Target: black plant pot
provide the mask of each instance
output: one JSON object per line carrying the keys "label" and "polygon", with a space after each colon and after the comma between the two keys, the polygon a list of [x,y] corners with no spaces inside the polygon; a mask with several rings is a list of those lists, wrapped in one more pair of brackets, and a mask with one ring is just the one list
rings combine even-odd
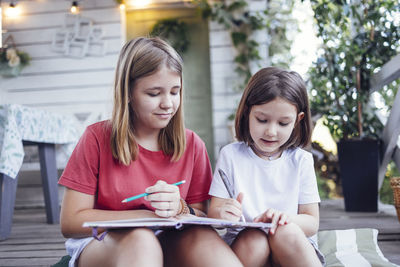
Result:
{"label": "black plant pot", "polygon": [[379,140],[343,140],[338,143],[338,153],[341,179],[346,211],[377,212],[378,208],[378,173],[380,158],[380,144]]}

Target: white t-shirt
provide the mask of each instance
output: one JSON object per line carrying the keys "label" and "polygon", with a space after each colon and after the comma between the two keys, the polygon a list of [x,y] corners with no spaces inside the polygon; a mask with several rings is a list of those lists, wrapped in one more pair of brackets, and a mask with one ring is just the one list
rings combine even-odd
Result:
{"label": "white t-shirt", "polygon": [[283,152],[280,158],[270,161],[261,158],[254,153],[252,149],[242,142],[237,142],[225,146],[220,152],[209,193],[212,196],[223,198],[229,198],[229,194],[222,181],[218,171],[219,168],[225,172],[234,188],[235,198],[240,192],[244,193],[242,208],[246,221],[251,221],[257,216],[264,212],[268,208],[273,208],[291,214],[298,214],[298,204],[307,204],[320,202],[313,162],[312,154],[300,148],[292,149],[288,149]]}

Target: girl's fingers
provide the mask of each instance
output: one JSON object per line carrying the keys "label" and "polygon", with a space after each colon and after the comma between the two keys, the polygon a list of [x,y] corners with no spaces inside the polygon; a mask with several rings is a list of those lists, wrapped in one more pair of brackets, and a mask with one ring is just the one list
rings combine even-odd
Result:
{"label": "girl's fingers", "polygon": [[281,217],[278,223],[280,224],[278,225],[284,225],[288,223],[288,216],[286,214],[282,213]]}
{"label": "girl's fingers", "polygon": [[151,204],[151,206],[158,210],[172,210],[177,211],[179,208],[179,203],[175,202],[160,202],[152,201]]}
{"label": "girl's fingers", "polygon": [[169,184],[164,181],[160,180],[156,182],[156,184],[147,188],[146,188],[145,192],[151,194],[161,192],[165,192],[170,193],[179,192],[179,188],[178,186]]}
{"label": "girl's fingers", "polygon": [[155,208],[155,212],[158,216],[163,217],[170,217],[175,216],[179,212],[180,206],[180,195],[178,186],[168,184],[165,182],[160,180],[154,185],[146,189],[146,193],[150,193],[144,198],[146,201],[150,201],[150,205]]}
{"label": "girl's fingers", "polygon": [[275,210],[270,208],[271,209],[267,209],[267,211],[265,213],[266,218],[271,219],[272,219],[276,211]]}
{"label": "girl's fingers", "polygon": [[280,217],[281,213],[279,212],[275,212],[273,216],[271,222],[273,225],[271,229],[271,233],[274,234],[276,229],[278,226],[278,222],[280,219]]}
{"label": "girl's fingers", "polygon": [[233,215],[229,213],[225,213],[223,217],[221,217],[222,219],[235,222],[238,221],[239,221],[240,217],[236,216]]}
{"label": "girl's fingers", "polygon": [[273,209],[268,208],[265,212],[258,216],[253,220],[256,222],[263,222],[267,223],[271,222],[272,214],[273,216]]}
{"label": "girl's fingers", "polygon": [[176,193],[172,193],[158,192],[160,193],[155,193],[145,196],[145,200],[148,201],[157,201],[172,202],[179,201],[180,199],[180,195]]}
{"label": "girl's fingers", "polygon": [[230,213],[235,216],[240,217],[242,213],[242,211],[235,206],[231,205],[225,205],[221,208],[221,212],[225,212]]}
{"label": "girl's fingers", "polygon": [[161,217],[172,217],[176,215],[176,212],[175,212],[171,210],[155,210],[155,214]]}

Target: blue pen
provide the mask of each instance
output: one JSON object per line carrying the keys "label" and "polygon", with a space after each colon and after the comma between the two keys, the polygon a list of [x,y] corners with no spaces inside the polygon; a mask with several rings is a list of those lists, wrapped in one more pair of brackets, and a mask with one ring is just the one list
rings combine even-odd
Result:
{"label": "blue pen", "polygon": [[[149,193],[143,193],[141,194],[127,198],[123,200],[122,199],[122,203],[125,203],[130,201],[135,200],[142,197],[149,195]],[[187,181],[183,180],[181,181],[180,181],[176,183],[172,184],[173,185],[177,186],[182,184],[186,182]]]}

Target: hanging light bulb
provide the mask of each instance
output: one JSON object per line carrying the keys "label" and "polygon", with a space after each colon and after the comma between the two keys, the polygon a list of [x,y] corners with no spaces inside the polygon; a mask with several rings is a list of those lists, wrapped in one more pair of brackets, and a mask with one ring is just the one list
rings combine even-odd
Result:
{"label": "hanging light bulb", "polygon": [[9,6],[5,11],[5,15],[10,18],[14,18],[20,15],[20,11],[16,4],[15,5],[14,1],[11,1]]}
{"label": "hanging light bulb", "polygon": [[72,1],[72,5],[71,6],[70,11],[72,14],[76,14],[80,12],[79,11],[78,1]]}
{"label": "hanging light bulb", "polygon": [[145,8],[151,4],[152,4],[153,1],[151,0],[129,0],[128,3],[129,6],[133,6],[131,7],[142,9],[140,8]]}
{"label": "hanging light bulb", "polygon": [[125,10],[126,7],[124,3],[122,2],[119,6],[119,7],[121,11]]}

